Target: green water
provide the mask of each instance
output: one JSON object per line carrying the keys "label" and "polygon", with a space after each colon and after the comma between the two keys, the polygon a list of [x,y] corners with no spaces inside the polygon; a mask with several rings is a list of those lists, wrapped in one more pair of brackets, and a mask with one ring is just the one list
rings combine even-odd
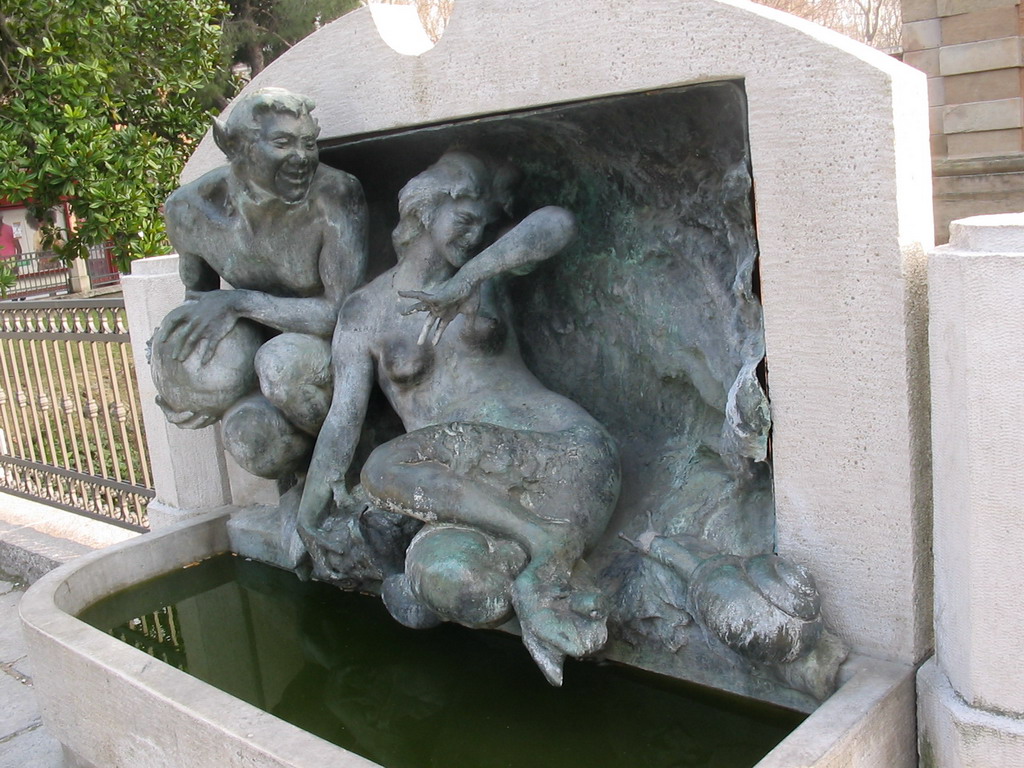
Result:
{"label": "green water", "polygon": [[136,586],[85,610],[81,619],[281,718],[389,768],[733,768],[752,766],[801,722],[802,715],[617,666],[569,661],[561,690],[548,686],[516,636],[446,625],[432,630],[408,630],[392,620],[378,599],[342,592],[320,583],[303,583],[287,572],[231,556],[221,556]]}

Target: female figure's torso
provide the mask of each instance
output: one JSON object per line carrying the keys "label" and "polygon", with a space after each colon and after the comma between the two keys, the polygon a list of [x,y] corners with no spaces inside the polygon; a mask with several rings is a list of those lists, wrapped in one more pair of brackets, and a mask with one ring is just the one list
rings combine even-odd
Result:
{"label": "female figure's torso", "polygon": [[342,314],[343,320],[367,335],[366,343],[373,358],[379,385],[408,431],[436,424],[455,422],[485,423],[520,430],[551,432],[597,423],[582,407],[544,387],[527,368],[519,355],[518,344],[497,291],[489,291],[476,318],[457,316],[434,346],[429,341],[417,342],[424,323],[424,314],[401,315],[401,311],[416,302],[398,297],[393,269],[355,293]]}

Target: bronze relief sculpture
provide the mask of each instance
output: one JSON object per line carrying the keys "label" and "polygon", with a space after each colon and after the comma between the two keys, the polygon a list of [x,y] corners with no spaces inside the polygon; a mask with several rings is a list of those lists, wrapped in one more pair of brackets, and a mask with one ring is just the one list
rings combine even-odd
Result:
{"label": "bronze relief sculpture", "polygon": [[[823,623],[820,597],[810,572],[773,554],[767,444],[771,413],[756,370],[764,356],[759,302],[752,286],[756,254],[745,144],[721,128],[715,109],[742,118],[742,101],[731,86],[718,84],[645,99],[653,130],[608,136],[586,108],[617,129],[634,131],[635,118],[623,101],[496,122],[494,129],[450,129],[486,138],[484,150],[440,150],[384,195],[383,203],[399,212],[390,238],[396,263],[366,283],[368,225],[374,225],[356,178],[318,163],[310,100],[274,88],[245,95],[215,136],[231,162],[177,191],[167,203],[168,231],[180,255],[187,302],[170,314],[153,339],[153,373],[169,420],[198,429],[221,420],[227,448],[249,472],[281,481],[279,563],[338,586],[380,594],[392,617],[409,627],[428,628],[443,622],[516,631],[548,681],[561,685],[564,659],[605,656],[804,708],[830,694],[847,648]],[[390,412],[395,428],[378,428],[382,407]],[[677,125],[680,136],[656,128]]]}

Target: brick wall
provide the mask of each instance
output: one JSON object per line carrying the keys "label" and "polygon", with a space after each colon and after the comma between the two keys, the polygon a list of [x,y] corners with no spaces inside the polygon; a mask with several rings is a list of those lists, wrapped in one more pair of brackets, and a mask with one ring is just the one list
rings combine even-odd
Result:
{"label": "brick wall", "polygon": [[1021,5],[1001,0],[902,0],[904,61],[928,74],[937,240],[944,243],[948,238],[948,221],[972,215],[1024,210],[1024,106]]}

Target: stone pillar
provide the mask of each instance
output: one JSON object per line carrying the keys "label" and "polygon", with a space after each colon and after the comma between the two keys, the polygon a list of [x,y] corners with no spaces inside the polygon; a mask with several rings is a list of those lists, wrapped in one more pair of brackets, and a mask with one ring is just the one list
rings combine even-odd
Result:
{"label": "stone pillar", "polygon": [[88,264],[86,259],[75,259],[69,264],[70,294],[76,294],[85,293],[91,290],[91,282],[88,270]]}
{"label": "stone pillar", "polygon": [[1022,20],[1020,3],[1009,0],[902,0],[904,61],[928,74],[931,145],[933,159],[936,241],[945,243],[950,220],[981,214],[1024,210],[1024,93],[1022,83]]}
{"label": "stone pillar", "polygon": [[1024,213],[975,217],[951,223],[951,243],[934,251],[929,264],[930,336],[933,453],[936,654],[918,673],[921,765],[957,768],[1024,766],[1024,670],[1019,661],[1024,636],[1024,416]]}
{"label": "stone pillar", "polygon": [[156,488],[156,500],[149,505],[150,526],[154,529],[230,503],[231,497],[219,424],[200,430],[183,430],[169,423],[155,402],[156,392],[146,355],[148,341],[164,316],[183,300],[183,288],[179,278],[177,255],[143,259],[132,263],[132,275],[121,278],[148,443]]}

